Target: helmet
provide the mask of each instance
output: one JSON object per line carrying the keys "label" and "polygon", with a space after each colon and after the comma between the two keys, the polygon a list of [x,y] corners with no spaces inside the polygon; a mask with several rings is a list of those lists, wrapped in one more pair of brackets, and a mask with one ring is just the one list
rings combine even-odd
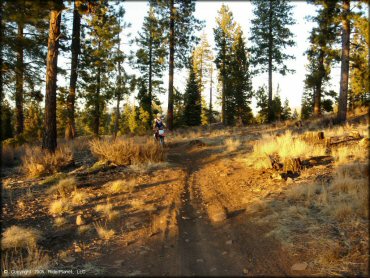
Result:
{"label": "helmet", "polygon": [[157,117],[159,119],[163,117],[160,113],[159,114],[158,112]]}

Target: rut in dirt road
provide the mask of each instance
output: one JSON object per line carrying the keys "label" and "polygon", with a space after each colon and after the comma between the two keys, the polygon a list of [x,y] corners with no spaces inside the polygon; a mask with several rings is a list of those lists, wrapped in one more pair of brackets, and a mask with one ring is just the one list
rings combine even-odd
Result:
{"label": "rut in dirt road", "polygon": [[210,221],[205,207],[209,200],[204,200],[201,195],[201,189],[198,184],[196,175],[198,171],[202,169],[202,164],[211,154],[209,149],[203,148],[194,150],[184,147],[179,150],[182,155],[181,164],[186,172],[185,186],[181,196],[181,204],[178,217],[178,244],[177,255],[178,271],[177,276],[214,276],[222,275],[229,276],[258,275],[289,275],[290,262],[281,258],[287,258],[287,254],[282,254],[278,245],[272,240],[261,237],[265,231],[251,226],[244,214],[215,224]]}

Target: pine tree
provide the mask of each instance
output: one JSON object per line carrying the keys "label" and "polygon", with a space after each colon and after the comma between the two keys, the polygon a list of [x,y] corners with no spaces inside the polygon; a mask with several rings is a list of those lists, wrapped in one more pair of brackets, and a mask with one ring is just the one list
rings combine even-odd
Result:
{"label": "pine tree", "polygon": [[259,109],[258,113],[257,122],[262,123],[266,123],[268,120],[268,112],[269,114],[268,105],[268,96],[266,92],[266,87],[264,86],[260,86],[255,93],[256,98],[257,102],[257,106]]}
{"label": "pine tree", "polygon": [[198,38],[194,36],[193,31],[200,30],[202,26],[201,22],[194,17],[195,5],[195,1],[189,0],[150,0],[155,3],[154,7],[160,23],[160,28],[162,29],[168,43],[169,60],[168,68],[169,66],[168,102],[167,117],[167,126],[169,130],[173,130],[173,121],[174,117],[173,113],[174,107],[174,71],[175,67],[180,69],[184,67],[187,62],[192,46],[197,42]]}
{"label": "pine tree", "polygon": [[222,85],[221,97],[221,101],[222,121],[224,125],[228,124],[226,114],[226,95],[228,94],[227,89],[229,87],[229,71],[232,49],[233,40],[236,27],[236,23],[234,21],[232,13],[227,6],[223,4],[218,12],[218,16],[216,19],[217,26],[214,30],[214,33],[216,49],[218,52],[215,61],[217,67],[219,71],[219,81]]}
{"label": "pine tree", "polygon": [[45,67],[46,46],[48,13],[44,3],[37,1],[4,0],[2,4],[3,16],[3,34],[2,45],[5,61],[6,68],[1,72],[4,74],[4,82],[7,87],[14,87],[14,97],[16,109],[15,128],[16,134],[22,134],[24,127],[24,104],[30,100],[29,98],[35,89],[35,85],[41,85],[41,73],[40,69]]}
{"label": "pine tree", "polygon": [[81,68],[80,73],[82,81],[82,85],[85,91],[86,107],[91,109],[93,121],[91,124],[95,136],[98,136],[101,124],[101,117],[108,100],[112,98],[114,91],[111,73],[115,67],[115,54],[114,47],[119,43],[118,34],[121,30],[114,8],[110,5],[108,1],[103,0],[99,0],[87,19],[87,25],[82,33],[82,41]]}
{"label": "pine tree", "polygon": [[189,75],[185,91],[184,98],[184,107],[185,105],[184,114],[184,121],[186,125],[191,126],[197,126],[201,124],[201,96],[199,83],[196,77],[195,71],[193,65],[193,56],[189,63]]}
{"label": "pine tree", "polygon": [[341,61],[341,69],[340,88],[338,108],[337,118],[338,122],[345,122],[347,117],[348,88],[349,72],[350,47],[350,18],[349,20],[350,12],[350,0],[343,0],[341,11],[342,25],[342,38]]}
{"label": "pine tree", "polygon": [[227,105],[232,105],[233,109],[227,109],[227,116],[229,119],[228,121],[231,125],[237,122],[240,124],[245,124],[250,123],[253,117],[250,106],[253,93],[251,78],[249,70],[249,61],[247,57],[247,53],[242,31],[239,25],[235,31],[234,40],[232,48],[231,71],[231,84],[230,93],[230,101],[227,101]]}
{"label": "pine tree", "polygon": [[292,6],[285,0],[268,1],[262,0],[253,0],[255,18],[252,20],[251,35],[252,33],[251,39],[254,44],[251,49],[252,59],[254,65],[259,67],[255,72],[268,72],[268,106],[269,110],[268,119],[269,123],[273,120],[272,101],[272,74],[277,71],[283,75],[293,71],[284,64],[288,59],[293,59],[295,56],[284,53],[283,50],[287,47],[294,46],[295,43],[292,39],[293,34],[288,28],[295,23],[292,16]]}
{"label": "pine tree", "polygon": [[[292,118],[291,108],[290,108],[288,99],[286,98],[284,102],[284,106],[282,107],[281,120],[288,120]],[[295,111],[296,113],[296,110]]]}
{"label": "pine tree", "polygon": [[50,13],[50,25],[48,45],[48,49],[46,74],[46,84],[45,103],[44,130],[42,146],[45,150],[46,149],[51,152],[55,152],[57,145],[56,115],[56,106],[57,68],[58,52],[60,31],[61,17],[61,13],[64,6],[62,1],[60,0],[53,3]]}
{"label": "pine tree", "polygon": [[333,47],[337,40],[338,26],[336,18],[337,18],[339,10],[337,6],[337,1],[327,0],[319,0],[312,3],[318,6],[317,15],[311,18],[313,22],[317,22],[317,26],[312,29],[309,39],[311,44],[309,49],[306,53],[308,57],[309,63],[308,67],[309,72],[306,76],[305,85],[306,89],[311,89],[313,92],[313,114],[317,116],[321,114],[322,109],[321,106],[322,98],[325,93],[325,84],[327,84],[330,79],[331,66],[336,58],[337,60],[337,52]]}
{"label": "pine tree", "polygon": [[2,110],[0,121],[1,119],[0,141],[6,140],[7,139],[13,137],[13,126],[12,124],[13,112],[10,106],[8,101],[5,99],[2,103]]}
{"label": "pine tree", "polygon": [[195,74],[199,84],[199,86],[201,93],[204,91],[205,84],[207,80],[209,77],[211,67],[214,59],[207,37],[205,33],[204,32],[201,36],[200,41],[197,47],[194,49],[193,54],[193,66]]}
{"label": "pine tree", "polygon": [[369,52],[370,39],[368,34],[370,26],[369,25],[369,21],[362,9],[362,5],[360,5],[360,12],[353,15],[353,38],[351,43],[353,46],[350,53],[350,80],[349,87],[350,85],[349,94],[349,108],[353,109],[357,106],[368,104],[370,99],[370,67],[369,63],[370,59],[368,56],[370,51]]}
{"label": "pine tree", "polygon": [[151,126],[153,119],[152,101],[155,95],[153,90],[157,89],[157,93],[162,91],[162,77],[166,59],[167,51],[165,47],[164,41],[163,27],[162,29],[155,13],[154,7],[151,1],[148,14],[144,19],[143,28],[142,32],[139,32],[138,37],[136,41],[140,49],[136,53],[137,66],[141,73],[141,78],[146,84],[148,100],[146,101],[151,105],[148,105],[143,109],[149,113],[149,122]]}

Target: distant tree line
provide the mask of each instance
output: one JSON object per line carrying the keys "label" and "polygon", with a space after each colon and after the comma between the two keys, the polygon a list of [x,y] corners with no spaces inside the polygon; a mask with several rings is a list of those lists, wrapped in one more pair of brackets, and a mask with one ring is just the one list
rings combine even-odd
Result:
{"label": "distant tree line", "polygon": [[[205,125],[221,121],[225,125],[243,125],[298,118],[298,111],[291,111],[288,99],[281,101],[279,84],[274,84],[273,73],[284,75],[294,72],[285,62],[294,58],[288,49],[294,47],[296,43],[290,28],[294,24],[292,3],[284,0],[270,1],[252,0],[253,14],[250,37],[246,38],[227,5],[222,5],[215,20],[216,26],[213,31],[215,49],[211,49],[206,33],[198,35],[205,23],[195,18],[195,2],[190,0],[148,0],[149,9],[140,32],[132,39],[124,33],[129,25],[125,20],[124,3],[119,1],[97,0],[42,1],[38,0],[2,0],[0,4],[0,38],[1,42],[0,63],[0,95],[1,141],[13,137],[18,143],[39,140],[44,149],[54,152],[57,146],[57,137],[64,137],[69,141],[77,136],[87,134],[98,136],[102,134],[120,135],[126,133],[146,134],[152,127],[154,116],[162,111],[159,95],[167,92],[168,102],[166,118],[168,128]],[[309,45],[306,54],[308,61],[300,114],[302,119],[337,110],[337,118],[339,122],[345,121],[348,110],[369,103],[369,22],[366,14],[369,5],[367,1],[333,0],[308,0],[316,9],[316,14],[308,18],[315,24],[309,35]],[[188,69],[188,77],[183,93],[175,87],[175,70]],[[341,70],[339,95],[331,89],[331,71],[336,64]],[[266,85],[253,90],[252,82],[255,74],[266,73]],[[253,116],[251,105],[253,97],[257,102],[258,114]],[[127,46],[134,43],[138,46],[137,51],[127,51]],[[168,85],[163,84],[163,73],[168,70]],[[222,107],[220,113],[213,108],[216,102]],[[67,59],[69,70],[59,66]],[[140,74],[129,74],[129,68],[136,69]],[[63,87],[60,83],[61,77],[69,81]],[[134,104],[129,98],[136,91]]]}

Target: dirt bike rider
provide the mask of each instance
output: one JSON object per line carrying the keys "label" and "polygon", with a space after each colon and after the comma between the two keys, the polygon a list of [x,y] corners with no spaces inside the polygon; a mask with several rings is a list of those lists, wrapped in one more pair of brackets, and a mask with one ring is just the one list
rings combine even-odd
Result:
{"label": "dirt bike rider", "polygon": [[159,113],[158,113],[156,118],[154,120],[153,130],[155,131],[154,137],[158,140],[159,132],[159,130],[161,130],[165,128],[166,127],[163,120],[164,117]]}

